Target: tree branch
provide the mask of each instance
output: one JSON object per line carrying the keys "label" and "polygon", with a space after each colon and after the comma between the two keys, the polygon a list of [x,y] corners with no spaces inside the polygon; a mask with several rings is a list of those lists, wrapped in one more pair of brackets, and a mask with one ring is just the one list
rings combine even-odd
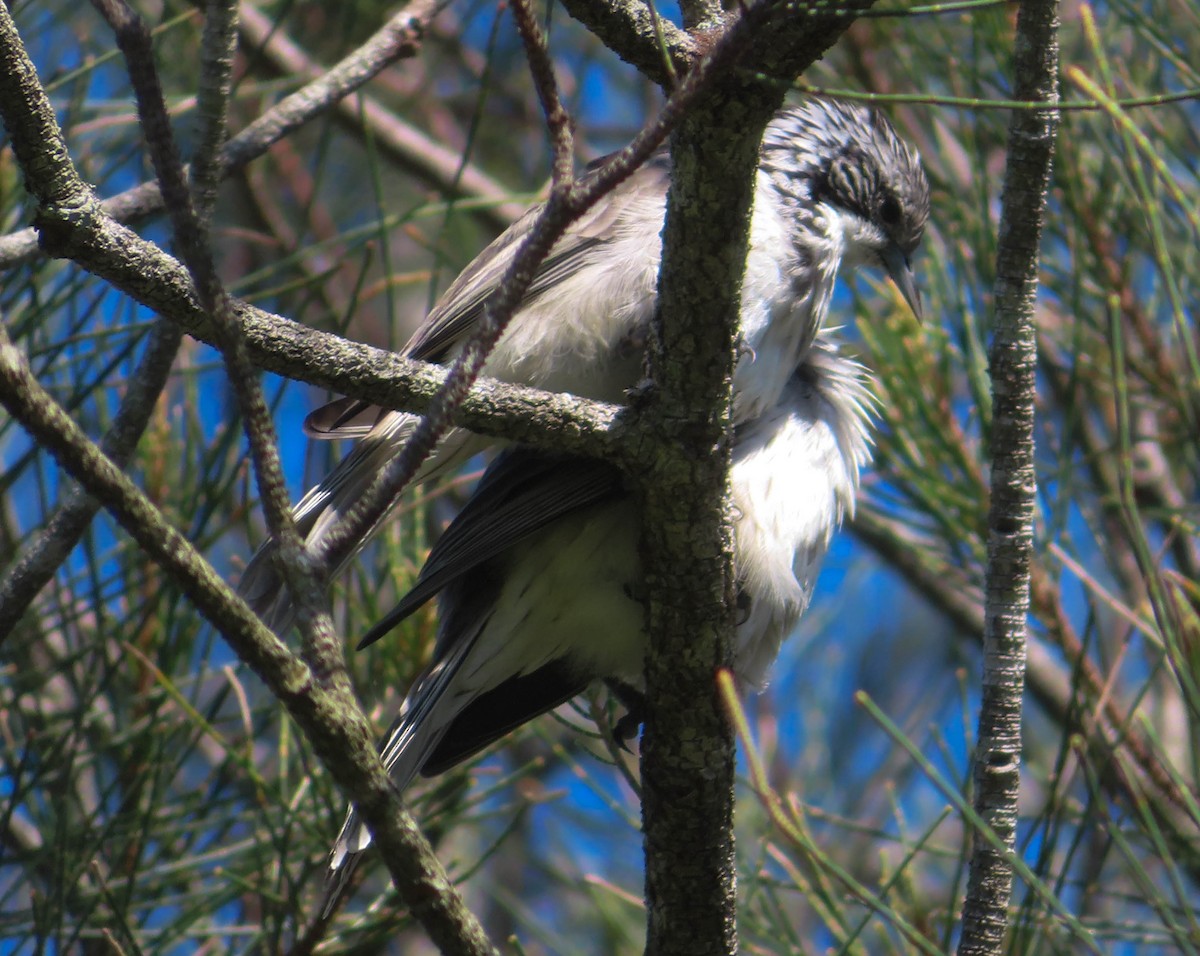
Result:
{"label": "tree branch", "polygon": [[686,71],[702,54],[702,47],[694,38],[670,22],[659,17],[653,5],[637,0],[562,0],[569,14],[582,23],[623,60],[637,68],[642,74],[667,90],[674,86],[680,74]]}
{"label": "tree branch", "polygon": [[[1019,8],[1013,69],[1015,99],[1047,103],[1047,110],[1014,110],[1010,124],[997,257],[995,336],[990,357],[993,394],[991,493],[989,512],[982,701],[975,758],[976,812],[1011,851],[1015,841],[1020,778],[1021,722],[1036,483],[1033,440],[1036,357],[1036,337],[1033,318],[1037,295],[1039,250],[1057,126],[1058,12],[1056,0],[1030,0]],[[958,952],[964,956],[1002,953],[1012,884],[1012,862],[989,841],[975,837]]]}
{"label": "tree branch", "polygon": [[[198,611],[215,627],[243,661],[264,681],[312,741],[313,747],[340,787],[359,796],[359,809],[384,853],[397,886],[410,890],[404,899],[438,945],[456,952],[490,954],[494,952],[409,815],[405,811],[377,754],[369,725],[347,690],[322,688],[302,661],[268,630],[181,534],[173,528],[122,471],[99,451],[41,386],[0,324],[0,402],[63,467],[106,507],[143,550],[178,583]],[[5,32],[6,11],[0,6],[0,38]]]}
{"label": "tree branch", "polygon": [[809,15],[792,5],[758,3],[729,16],[701,63],[719,57],[734,65],[685,116],[672,143],[673,171],[664,230],[659,307],[647,356],[655,389],[645,415],[651,446],[638,480],[643,504],[642,544],[651,646],[646,665],[646,714],[642,756],[643,801],[648,919],[647,952],[656,956],[737,952],[735,864],[732,823],[734,770],[733,732],[717,691],[716,673],[730,664],[735,584],[731,564],[732,535],[727,495],[732,372],[750,215],[762,133],[794,77],[832,43],[853,18],[852,11]]}

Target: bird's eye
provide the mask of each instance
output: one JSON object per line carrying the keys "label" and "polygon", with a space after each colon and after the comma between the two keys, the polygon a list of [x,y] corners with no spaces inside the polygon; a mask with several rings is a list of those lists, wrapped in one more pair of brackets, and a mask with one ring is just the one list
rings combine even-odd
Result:
{"label": "bird's eye", "polygon": [[894,196],[889,195],[884,198],[880,208],[880,216],[884,224],[890,226],[896,225],[899,221],[901,217],[901,211],[899,202]]}

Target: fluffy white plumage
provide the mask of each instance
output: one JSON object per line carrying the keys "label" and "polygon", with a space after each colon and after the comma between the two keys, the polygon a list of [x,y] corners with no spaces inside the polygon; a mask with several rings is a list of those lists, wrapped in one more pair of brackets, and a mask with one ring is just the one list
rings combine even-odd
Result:
{"label": "fluffy white plumage", "polygon": [[[516,449],[506,452],[487,473],[463,511],[440,538],[412,592],[362,643],[372,642],[438,592],[439,635],[433,661],[415,683],[380,749],[383,759],[401,790],[419,773],[439,773],[516,726],[578,694],[597,678],[639,687],[646,645],[637,509],[613,466]],[[761,688],[782,642],[807,607],[823,557],[842,518],[853,511],[860,471],[868,463],[871,400],[864,368],[839,353],[833,339],[822,334],[785,385],[779,402],[736,429],[730,475],[735,517],[735,564],[743,612],[734,641],[735,670],[742,682]],[[331,871],[338,882],[371,840],[352,809],[331,855]]]}

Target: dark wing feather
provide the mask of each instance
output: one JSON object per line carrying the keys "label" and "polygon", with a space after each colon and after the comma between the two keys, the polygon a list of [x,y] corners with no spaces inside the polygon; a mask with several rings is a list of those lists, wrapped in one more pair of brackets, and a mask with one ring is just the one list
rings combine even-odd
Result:
{"label": "dark wing feather", "polygon": [[585,459],[550,455],[519,446],[505,452],[488,468],[470,499],[452,523],[446,528],[430,553],[414,586],[393,609],[363,637],[358,646],[360,650],[379,639],[450,583],[512,547],[516,543],[564,515],[623,494],[624,488],[620,471],[608,463]]}
{"label": "dark wing feather", "polygon": [[588,681],[579,679],[560,661],[553,661],[530,673],[513,678],[474,699],[455,718],[421,767],[421,775],[428,777],[435,776],[473,755],[519,726],[582,693],[588,687]]}

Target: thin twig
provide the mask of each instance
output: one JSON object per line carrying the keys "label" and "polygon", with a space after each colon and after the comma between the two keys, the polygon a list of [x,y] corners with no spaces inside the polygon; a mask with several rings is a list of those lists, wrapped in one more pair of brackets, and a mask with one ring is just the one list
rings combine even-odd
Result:
{"label": "thin twig", "polygon": [[[193,281],[203,309],[212,317],[218,342],[242,414],[267,523],[279,545],[278,561],[295,602],[310,664],[315,666],[319,679],[345,680],[341,644],[335,638],[330,617],[321,605],[324,593],[306,556],[292,517],[289,498],[279,461],[274,423],[262,391],[256,369],[251,364],[238,318],[217,273],[204,220],[195,211],[172,129],[154,59],[151,32],[124,0],[93,0],[93,4],[109,24],[124,55],[136,99],[139,119],[172,226],[175,243]],[[212,76],[204,102],[211,108],[204,120],[221,128],[208,130],[210,145],[223,139],[225,106],[213,100],[224,100],[229,77]],[[210,39],[206,46],[229,44],[220,34],[231,34],[232,22],[217,22],[217,39]],[[228,73],[229,61],[215,63],[216,71]],[[204,174],[211,178],[214,164],[204,159]]]}
{"label": "thin twig", "polygon": [[[435,0],[417,0],[402,13],[394,17],[357,50],[267,111],[224,145],[220,153],[219,176],[224,179],[264,153],[271,146],[344,99],[397,60],[417,53],[427,18],[434,14]],[[103,201],[102,210],[119,223],[133,223],[163,210],[163,201],[157,182],[147,182]],[[432,141],[412,142],[391,114],[381,115],[372,108],[373,100],[366,99],[363,115],[376,124],[373,134],[377,141],[414,154],[428,148],[430,156],[439,156],[435,149],[446,151]],[[0,238],[0,269],[16,265],[40,255],[37,230],[29,227]],[[474,180],[464,172],[463,187],[467,194],[498,203],[508,194],[500,186]],[[495,224],[501,226],[520,213],[511,206],[488,206],[502,211],[505,217]],[[250,24],[261,24],[263,18],[248,6],[243,8],[243,19]]]}
{"label": "thin twig", "polygon": [[572,177],[573,143],[572,120],[562,102],[547,50],[545,35],[538,24],[529,0],[513,0],[512,8],[517,28],[523,43],[533,82],[545,115],[554,154],[552,172],[554,185],[569,184]]}
{"label": "thin twig", "polygon": [[205,7],[205,27],[202,40],[200,80],[197,95],[197,113],[200,119],[200,128],[192,166],[193,202],[197,217],[205,230],[215,204],[217,187],[221,177],[220,151],[227,138],[229,101],[232,89],[232,68],[237,45],[238,0],[210,0]]}

